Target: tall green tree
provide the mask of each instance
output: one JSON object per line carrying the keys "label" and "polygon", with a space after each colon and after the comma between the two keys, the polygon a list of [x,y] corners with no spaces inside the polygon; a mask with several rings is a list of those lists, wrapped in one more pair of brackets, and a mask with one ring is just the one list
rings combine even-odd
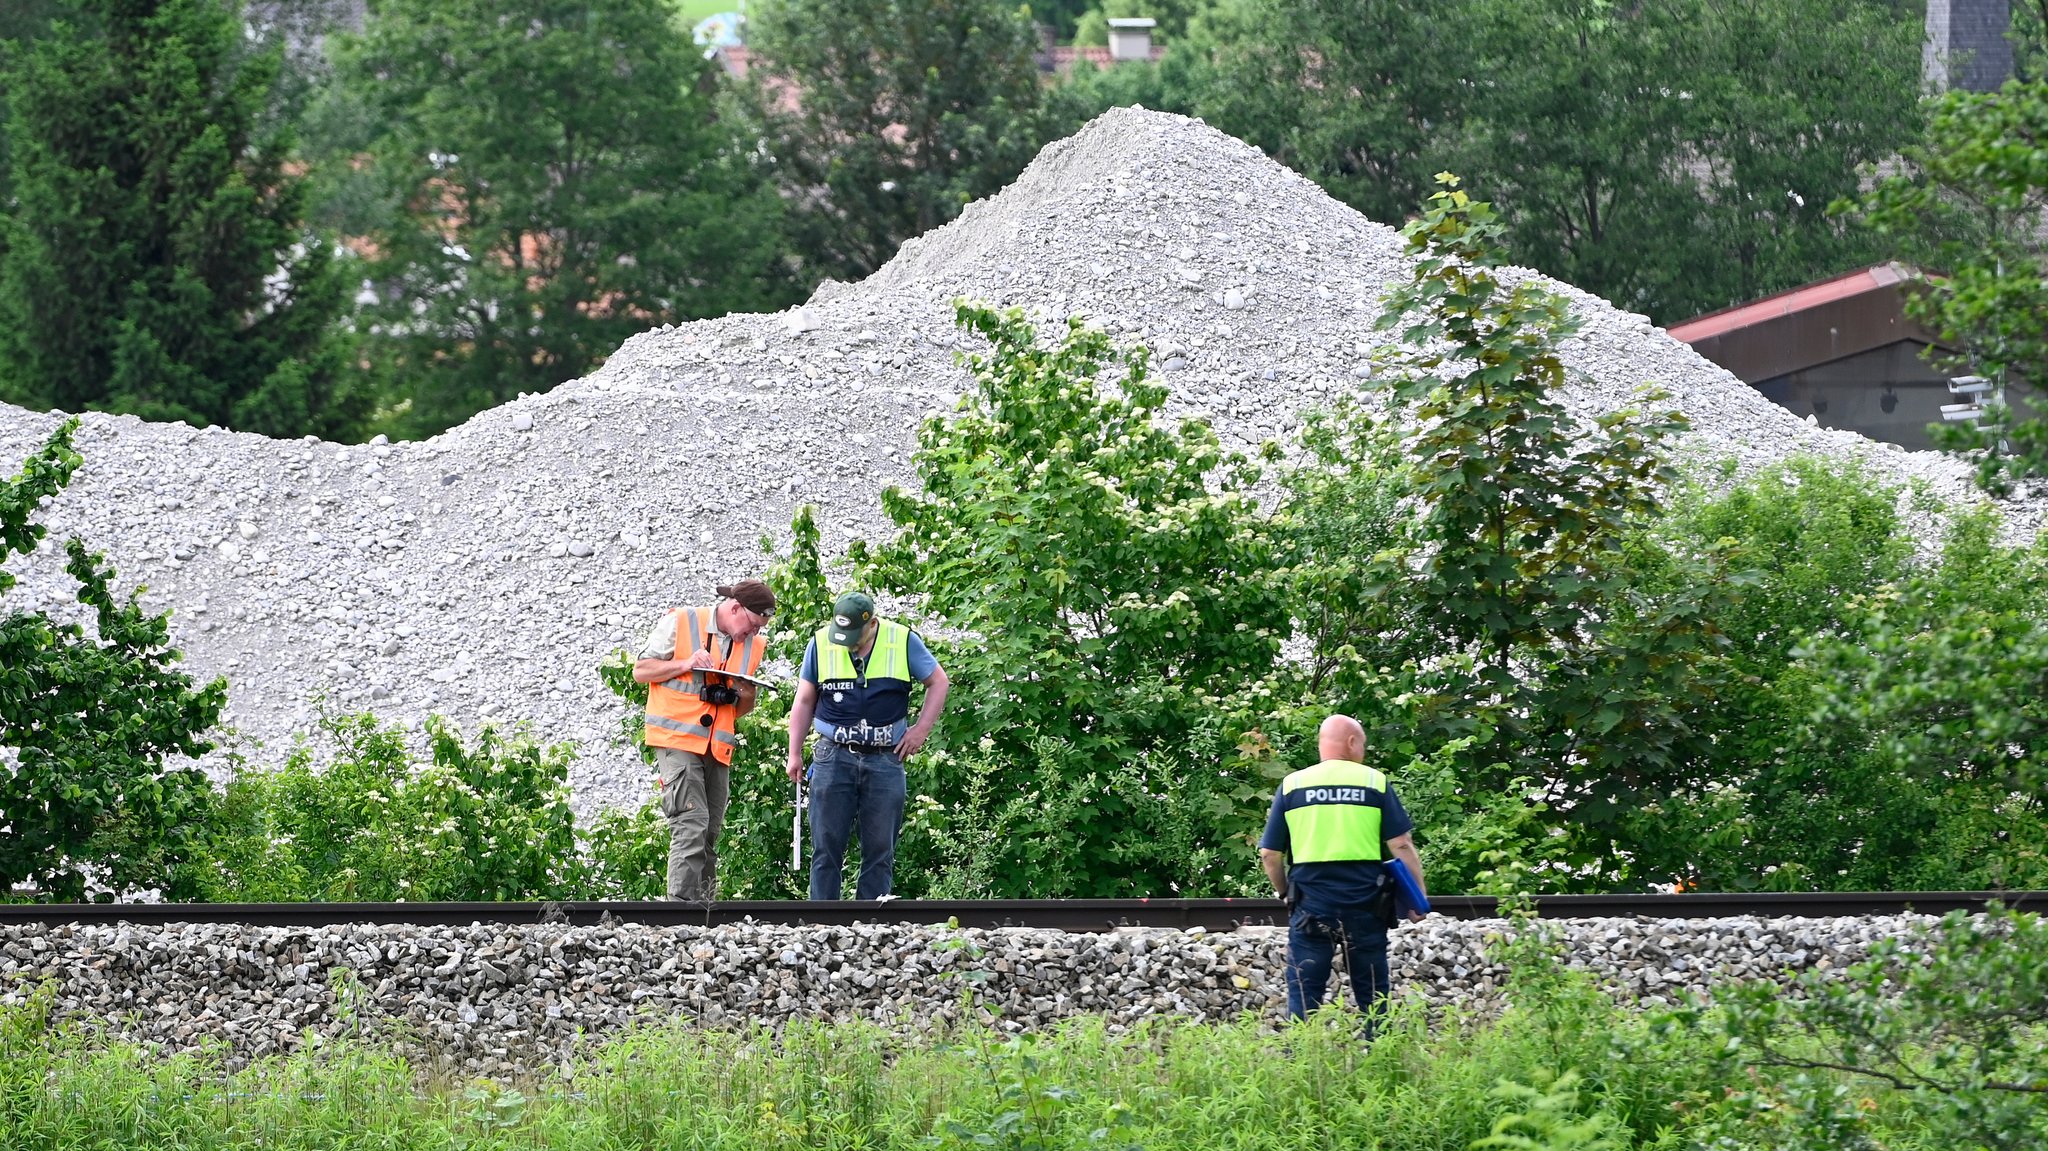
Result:
{"label": "tall green tree", "polygon": [[1666,323],[1749,300],[1885,258],[1883,245],[1828,211],[1836,198],[1856,194],[1865,168],[1887,162],[1920,135],[1924,117],[1918,101],[1923,29],[1920,6],[1887,0],[1699,0],[1690,45],[1696,55],[1684,79],[1692,96],[1687,135],[1701,161],[1689,167],[1704,204],[1693,227],[1659,231],[1681,244],[1677,271],[1655,291],[1644,310]]}
{"label": "tall green tree", "polygon": [[1200,14],[1156,68],[1136,64],[1078,77],[1066,93],[1081,113],[1132,100],[1200,117],[1255,144],[1375,220],[1398,223],[1430,192],[1432,174],[1448,167],[1484,184],[1500,212],[1510,253],[1520,262],[1667,323],[1878,259],[1880,245],[1826,212],[1831,200],[1856,191],[1857,166],[1893,155],[1916,131],[1919,19],[1887,0],[1666,0],[1652,5],[1589,0],[1224,0]]}
{"label": "tall green tree", "polygon": [[[6,61],[9,54],[22,52],[32,40],[44,33],[59,9],[59,0],[17,0],[0,8],[0,124],[6,123],[6,77],[12,73]],[[11,195],[9,188],[6,133],[0,130],[0,213],[9,210]]]}
{"label": "tall green tree", "polygon": [[901,242],[952,220],[968,202],[1001,189],[1032,159],[1051,133],[1034,56],[1039,42],[1026,12],[1001,0],[764,0],[750,12],[751,104],[792,210],[793,235],[811,278],[861,279],[889,260]]}
{"label": "tall green tree", "polygon": [[5,58],[13,211],[0,225],[0,396],[25,405],[115,409],[157,419],[223,424],[262,433],[349,435],[367,407],[347,382],[345,354],[333,334],[346,297],[329,246],[304,226],[305,184],[287,171],[291,131],[267,113],[279,72],[278,55],[247,53],[235,6],[221,0],[69,0],[47,34]]}
{"label": "tall green tree", "polygon": [[[364,317],[408,430],[434,431],[522,391],[543,391],[592,371],[629,335],[661,323],[774,307],[786,299],[777,198],[756,169],[747,146],[715,112],[712,65],[672,29],[662,0],[375,0],[364,33],[341,46],[339,101],[355,110],[332,118],[362,126],[373,194],[360,196],[350,229],[373,239],[378,253],[365,269],[382,300]],[[354,147],[342,147],[334,166],[353,171],[362,166]]]}
{"label": "tall green tree", "polygon": [[[144,613],[136,593],[123,600],[112,592],[113,569],[75,537],[66,543],[67,571],[78,584],[77,600],[92,617],[92,625],[57,621],[39,612],[0,612],[0,766],[0,897],[26,882],[44,899],[109,898],[140,887],[165,887],[179,896],[172,878],[196,846],[211,794],[205,774],[181,759],[204,754],[227,699],[224,679],[200,686],[176,666],[182,657],[168,642],[168,616]],[[0,562],[32,551],[48,532],[32,518],[43,502],[56,498],[82,461],[72,444],[76,420],[63,424],[13,479],[0,479]],[[0,569],[0,594],[14,587],[15,577]]]}
{"label": "tall green tree", "polygon": [[[1967,367],[2008,386],[2032,385],[2036,396],[2048,395],[2048,245],[2042,238],[2048,223],[2048,80],[2013,80],[1994,93],[1950,92],[1933,101],[1924,139],[1903,152],[1905,170],[1880,182],[1855,208],[1901,254],[1941,272],[1922,281],[1923,290],[1908,298],[1908,310],[1965,353]],[[1993,432],[1945,428],[1944,442],[1978,458],[1980,483],[2002,492],[2022,478],[2048,476],[2048,418],[2032,418]]]}
{"label": "tall green tree", "polygon": [[1687,0],[1629,7],[1604,0],[1483,1],[1475,11],[1473,75],[1482,98],[1467,106],[1463,138],[1451,141],[1448,163],[1489,187],[1508,226],[1507,243],[1518,261],[1667,323],[1870,262],[1879,251],[1868,235],[1827,214],[1830,202],[1856,190],[1857,166],[1887,158],[1911,138],[1916,117],[1919,25],[1873,0]]}
{"label": "tall green tree", "polygon": [[1578,422],[1560,402],[1565,370],[1557,346],[1579,329],[1563,298],[1534,284],[1511,285],[1500,277],[1502,223],[1446,173],[1425,212],[1404,230],[1417,262],[1412,280],[1391,292],[1382,325],[1402,336],[1380,385],[1415,427],[1405,446],[1419,517],[1412,542],[1383,558],[1379,592],[1415,603],[1436,650],[1417,670],[1418,726],[1426,746],[1461,737],[1471,741],[1463,783],[1483,793],[1508,792],[1534,781],[1575,839],[1574,870],[1608,879],[1658,846],[1656,836],[1633,836],[1629,821],[1644,794],[1668,795],[1698,787],[1694,711],[1713,697],[1712,657],[1726,644],[1708,618],[1721,573],[1704,563],[1667,595],[1649,594],[1630,536],[1676,477],[1665,444],[1689,424],[1653,390],[1641,394],[1641,406]]}
{"label": "tall green tree", "polygon": [[1502,215],[1508,247],[1543,271],[1634,309],[1644,309],[1657,290],[1682,275],[1643,255],[1642,237],[1681,233],[1704,205],[1682,170],[1690,157],[1691,87],[1700,82],[1682,67],[1690,29],[1684,4],[1649,4],[1626,12],[1602,0],[1539,0],[1526,4],[1481,2],[1473,11],[1477,98],[1467,107],[1464,137],[1444,139],[1459,171],[1484,184]]}

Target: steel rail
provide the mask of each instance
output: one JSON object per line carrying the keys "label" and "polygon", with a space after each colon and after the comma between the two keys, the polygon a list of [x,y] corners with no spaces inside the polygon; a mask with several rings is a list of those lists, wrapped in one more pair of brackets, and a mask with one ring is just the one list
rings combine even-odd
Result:
{"label": "steel rail", "polygon": [[[0,927],[30,925],[235,923],[275,927],[323,927],[341,925],[442,925],[556,923],[587,926],[608,923],[717,926],[747,922],[794,926],[954,923],[961,927],[1099,931],[1123,927],[1230,930],[1243,926],[1284,925],[1283,904],[1273,899],[1073,899],[1063,900],[722,901],[708,904],[658,901],[204,904],[117,903],[101,904],[0,904]],[[1538,896],[1533,903],[1544,918],[1638,917],[1677,920],[1744,916],[1838,917],[1981,910],[1994,901],[2022,910],[2048,910],[2048,892],[1892,892],[1884,893],[1713,893]],[[1445,896],[1433,900],[1434,911],[1455,918],[1490,918],[1498,913],[1493,897]]]}

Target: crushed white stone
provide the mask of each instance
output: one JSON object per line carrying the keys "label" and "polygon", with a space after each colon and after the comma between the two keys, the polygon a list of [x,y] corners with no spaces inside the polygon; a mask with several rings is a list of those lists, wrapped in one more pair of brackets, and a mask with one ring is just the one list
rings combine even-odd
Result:
{"label": "crushed white stone", "polygon": [[[342,1036],[393,1044],[433,1072],[512,1077],[563,1062],[579,1047],[634,1026],[670,1022],[715,1028],[780,1027],[793,1020],[858,1021],[915,1033],[967,1019],[1009,1030],[1038,1029],[1081,1014],[1101,1016],[1116,1031],[1153,1016],[1227,1022],[1249,1012],[1276,1023],[1284,1014],[1285,932],[1273,927],[1220,932],[1131,929],[1094,933],[873,924],[844,927],[785,927],[750,923],[721,927],[508,925],[275,928],[233,924],[0,926],[0,1006],[20,1003],[49,983],[54,1016],[171,1053],[220,1046],[233,1064]],[[1862,960],[1879,939],[1908,939],[1931,918],[1911,915],[1825,918],[1737,917],[1692,921],[1616,918],[1545,921],[1558,931],[1565,963],[1586,970],[1621,1003],[1669,1006],[1733,980],[1788,980],[1800,972],[1836,970]],[[1503,921],[1432,918],[1391,932],[1388,950],[1396,994],[1489,1014],[1510,999],[1506,969],[1490,954],[1487,937],[1514,930]],[[1332,984],[1348,997],[1341,971]]]}
{"label": "crushed white stone", "polygon": [[[436,712],[473,727],[487,712],[580,747],[574,782],[579,808],[640,802],[646,775],[629,750],[609,744],[617,706],[592,669],[613,650],[633,647],[664,609],[709,599],[713,585],[760,571],[762,533],[782,535],[797,505],[816,503],[827,555],[885,528],[877,493],[907,480],[918,421],[949,409],[967,380],[953,357],[970,343],[951,323],[954,298],[1023,306],[1051,320],[1079,312],[1124,341],[1146,341],[1175,397],[1168,415],[1203,414],[1235,447],[1288,437],[1302,411],[1353,393],[1383,335],[1372,330],[1382,293],[1408,275],[1400,238],[1239,141],[1187,118],[1123,108],[1048,148],[1012,186],[916,241],[863,284],[825,284],[803,308],[664,327],[632,338],[593,376],[505,404],[431,440],[346,447],[88,414],[78,441],[86,467],[44,517],[57,540],[77,533],[118,562],[124,587],[147,583],[149,607],[174,609],[173,634],[197,674],[229,676],[232,721],[254,762],[274,761],[312,723],[314,695],[410,724]],[[1971,499],[1964,466],[1807,425],[1632,313],[1562,285],[1587,325],[1569,346],[1574,411],[1587,416],[1628,404],[1639,384],[1660,384],[1697,423],[1686,450],[1697,459],[1733,458],[1744,471],[1803,451],[1856,458],[1950,500]],[[13,566],[24,581],[7,606],[75,612],[58,547]],[[0,460],[20,460],[45,438],[59,417],[0,405]],[[2041,501],[2007,505],[2014,533],[2031,537],[2043,513]]]}

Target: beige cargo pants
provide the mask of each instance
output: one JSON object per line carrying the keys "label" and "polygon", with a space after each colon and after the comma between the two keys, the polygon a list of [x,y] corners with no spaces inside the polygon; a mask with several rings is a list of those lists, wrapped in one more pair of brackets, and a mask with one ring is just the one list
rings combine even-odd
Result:
{"label": "beige cargo pants", "polygon": [[657,748],[655,763],[662,785],[659,809],[669,825],[671,836],[667,860],[666,891],[668,899],[701,902],[716,899],[716,843],[722,828],[729,800],[730,769],[709,756],[675,749]]}

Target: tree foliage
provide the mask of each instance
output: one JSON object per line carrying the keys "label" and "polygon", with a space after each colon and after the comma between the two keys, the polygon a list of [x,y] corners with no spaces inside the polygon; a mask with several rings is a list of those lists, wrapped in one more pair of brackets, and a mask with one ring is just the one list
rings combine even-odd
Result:
{"label": "tree foliage", "polygon": [[1266,796],[1266,781],[1212,761],[1228,745],[1229,712],[1261,706],[1259,692],[1289,626],[1270,541],[1249,492],[1257,469],[1224,451],[1205,423],[1164,423],[1165,388],[1150,378],[1144,351],[1117,352],[1105,334],[1074,319],[1056,341],[1047,341],[1022,313],[962,303],[957,321],[989,344],[964,360],[975,382],[955,415],[925,423],[914,460],[920,486],[883,493],[896,535],[871,550],[857,542],[849,558],[880,590],[907,597],[942,639],[941,656],[956,687],[923,788],[946,804],[979,793],[988,805],[928,812],[938,835],[996,832],[983,873],[1013,887],[1075,895],[1163,889],[1188,876],[1185,853],[1141,852],[1130,828],[1193,817],[1202,825],[1179,836],[1216,845],[1246,834]]}
{"label": "tree foliage", "polygon": [[1678,1018],[1723,1040],[1724,1063],[1753,1077],[1751,1090],[1727,1098],[1728,1111],[1769,1145],[1799,1151],[1879,1146],[1872,1108],[1857,1103],[1878,1088],[1901,1094],[1926,1145],[2021,1151],[2048,1139],[2048,1109],[2041,1106],[2041,1069],[2048,1058],[2048,964],[2048,924],[2037,915],[1998,912],[1980,917],[1954,911],[1916,939],[1879,941],[1867,961],[1844,971],[1807,971],[1796,980],[1792,995],[1776,983],[1749,984],[1717,995],[1721,1013],[1682,1012]]}
{"label": "tree foliage", "polygon": [[[42,614],[14,612],[0,617],[0,895],[28,883],[38,897],[74,901],[163,885],[191,849],[210,793],[202,771],[170,761],[203,755],[226,702],[225,680],[197,687],[176,665],[182,656],[168,644],[168,615],[147,615],[134,592],[124,602],[111,591],[114,569],[75,537],[66,543],[66,570],[78,584],[77,600],[92,616],[92,626],[54,621]],[[15,478],[0,482],[0,560],[30,553],[47,531],[31,519],[42,503],[56,497],[82,462],[72,443],[76,420],[63,424]],[[0,569],[0,594],[14,587],[15,577]]]}
{"label": "tree foliage", "polygon": [[[952,652],[956,680],[1006,689],[975,691],[947,719],[955,741],[990,740],[1005,752],[1024,753],[1035,736],[1053,735],[1090,755],[1134,750],[1176,737],[1205,696],[1226,693],[1273,662],[1286,629],[1285,606],[1271,577],[1272,545],[1252,513],[1250,462],[1226,454],[1204,422],[1160,423],[1167,390],[1150,379],[1145,353],[1118,355],[1105,334],[1072,320],[1058,343],[1047,347],[1024,314],[962,303],[957,320],[991,346],[964,359],[975,381],[958,414],[926,422],[914,460],[922,490],[884,492],[883,504],[898,533],[870,553],[857,541],[852,557],[885,590],[913,597],[932,620],[975,639]],[[1098,378],[1121,367],[1113,383]]]}
{"label": "tree foliage", "polygon": [[1234,0],[1207,12],[1185,40],[1172,46],[1158,69],[1162,87],[1157,106],[1191,114],[1258,145],[1276,160],[1317,181],[1324,189],[1377,221],[1399,221],[1430,192],[1432,174],[1444,165],[1436,145],[1461,121],[1469,95],[1471,37],[1442,35],[1446,27],[1474,27],[1467,3],[1426,8],[1393,0]]}
{"label": "tree foliage", "polygon": [[434,431],[524,391],[540,392],[590,372],[628,336],[662,323],[775,307],[789,290],[780,269],[779,204],[735,134],[713,108],[711,65],[672,30],[661,0],[545,0],[512,19],[495,0],[377,0],[362,36],[346,39],[340,53],[340,85],[321,112],[340,224],[375,241],[376,254],[365,270],[381,301],[369,309],[371,346],[407,430]]}
{"label": "tree foliage", "polygon": [[1666,324],[1875,260],[1881,244],[1826,212],[1832,199],[1857,192],[1857,164],[1880,162],[1913,138],[1920,22],[1884,0],[1688,0],[1635,6],[1600,0],[1448,0],[1423,6],[1392,0],[1227,0],[1206,10],[1156,68],[1126,64],[1101,75],[1083,74],[1074,95],[1091,108],[1132,100],[1196,116],[1247,140],[1377,221],[1398,223],[1430,192],[1432,173],[1449,168],[1488,187],[1514,259]]}
{"label": "tree foliage", "polygon": [[[2048,388],[2048,247],[2041,238],[2048,219],[2048,80],[2015,80],[1993,93],[1950,92],[1934,101],[1924,140],[1904,151],[1905,172],[1885,178],[1856,208],[1866,221],[1913,257],[1942,273],[1922,280],[1922,290],[1908,298],[1908,311],[1962,351],[1968,367],[2003,384]],[[2048,474],[2048,419],[2035,417],[2013,426],[2008,412],[1986,420],[2002,430],[1942,429],[1944,443],[1978,458],[1980,482],[1995,491],[2008,491],[2016,480]]]}
{"label": "tree foliage", "polygon": [[1853,604],[1847,629],[1813,632],[1798,651],[1797,674],[1810,682],[1808,715],[1791,731],[1790,755],[1809,770],[1800,803],[1786,811],[1759,810],[1759,824],[1787,840],[1781,849],[1796,880],[1822,874],[1830,886],[1868,889],[2025,888],[2048,882],[2048,612],[2048,555],[1999,547],[1991,521],[1981,514],[1959,521],[1939,562],[1871,591]]}
{"label": "tree foliage", "polygon": [[303,225],[306,184],[288,169],[291,129],[267,114],[279,73],[278,56],[246,52],[235,8],[222,0],[69,0],[51,31],[4,56],[13,209],[0,223],[0,397],[28,405],[118,410],[154,419],[220,424],[271,434],[349,435],[366,414],[366,398],[348,384],[345,356],[333,333],[346,298],[330,246]]}
{"label": "tree foliage", "polygon": [[508,900],[580,897],[588,864],[580,857],[567,780],[570,751],[484,727],[471,742],[440,716],[425,724],[431,761],[415,767],[403,729],[382,725],[371,716],[322,713],[319,728],[326,766],[316,769],[314,744],[301,741],[279,768],[239,770],[225,787],[202,850],[186,871],[185,883],[207,900],[243,902],[291,901]]}
{"label": "tree foliage", "polygon": [[[1578,328],[1563,298],[1530,282],[1510,286],[1499,277],[1501,224],[1486,203],[1471,200],[1446,173],[1427,210],[1404,230],[1418,261],[1411,281],[1391,292],[1381,326],[1399,330],[1402,340],[1379,384],[1413,427],[1403,447],[1419,512],[1412,546],[1387,556],[1376,592],[1415,604],[1432,649],[1414,677],[1424,702],[1415,719],[1426,743],[1474,737],[1464,784],[1485,793],[1511,790],[1518,779],[1538,780],[1546,797],[1584,836],[1577,858],[1585,867],[1609,868],[1639,796],[1683,786],[1691,762],[1692,712],[1713,695],[1711,660],[1725,643],[1707,616],[1722,573],[1702,564],[1664,595],[1651,595],[1629,546],[1634,525],[1656,510],[1658,495],[1676,479],[1664,443],[1688,424],[1678,412],[1625,409],[1581,422],[1568,414],[1558,396],[1566,375],[1556,348]],[[1645,390],[1639,402],[1657,405],[1668,397]]]}
{"label": "tree foliage", "polygon": [[749,13],[751,110],[791,209],[790,229],[809,278],[862,279],[888,261],[902,241],[952,220],[968,202],[1006,186],[1051,136],[1034,55],[1039,41],[1024,11],[1001,0],[762,0]]}
{"label": "tree foliage", "polygon": [[1923,556],[1898,513],[1901,492],[1856,466],[1797,460],[1736,485],[1683,496],[1657,529],[1677,551],[1715,549],[1743,576],[1714,615],[1731,644],[1717,705],[1699,720],[1714,752],[1708,762],[1719,783],[1686,821],[1699,830],[1675,837],[1711,846],[1691,853],[1695,882],[1718,888],[1890,890],[2022,887],[2048,881],[2038,739],[2041,602],[2048,588],[2039,550],[2000,545],[1984,513],[1950,513],[1946,547]]}
{"label": "tree foliage", "polygon": [[[1598,0],[1557,0],[1528,4],[1487,1],[1475,12],[1483,31],[1472,73],[1489,99],[1468,111],[1466,138],[1446,161],[1486,186],[1508,225],[1507,243],[1519,261],[1665,323],[1750,299],[1873,260],[1877,247],[1868,236],[1827,215],[1832,200],[1857,191],[1857,164],[1879,162],[1907,140],[1914,121],[1919,41],[1917,21],[1902,19],[1892,5],[1864,0],[1713,0],[1629,6]],[[1663,237],[1653,251],[1641,247],[1644,236]]]}
{"label": "tree foliage", "polygon": [[[0,8],[0,126],[7,122],[7,82],[12,70],[7,61],[9,55],[24,52],[31,41],[44,33],[59,10],[60,0],[18,0]],[[0,130],[0,210],[10,204],[12,197],[10,189],[7,133]]]}

